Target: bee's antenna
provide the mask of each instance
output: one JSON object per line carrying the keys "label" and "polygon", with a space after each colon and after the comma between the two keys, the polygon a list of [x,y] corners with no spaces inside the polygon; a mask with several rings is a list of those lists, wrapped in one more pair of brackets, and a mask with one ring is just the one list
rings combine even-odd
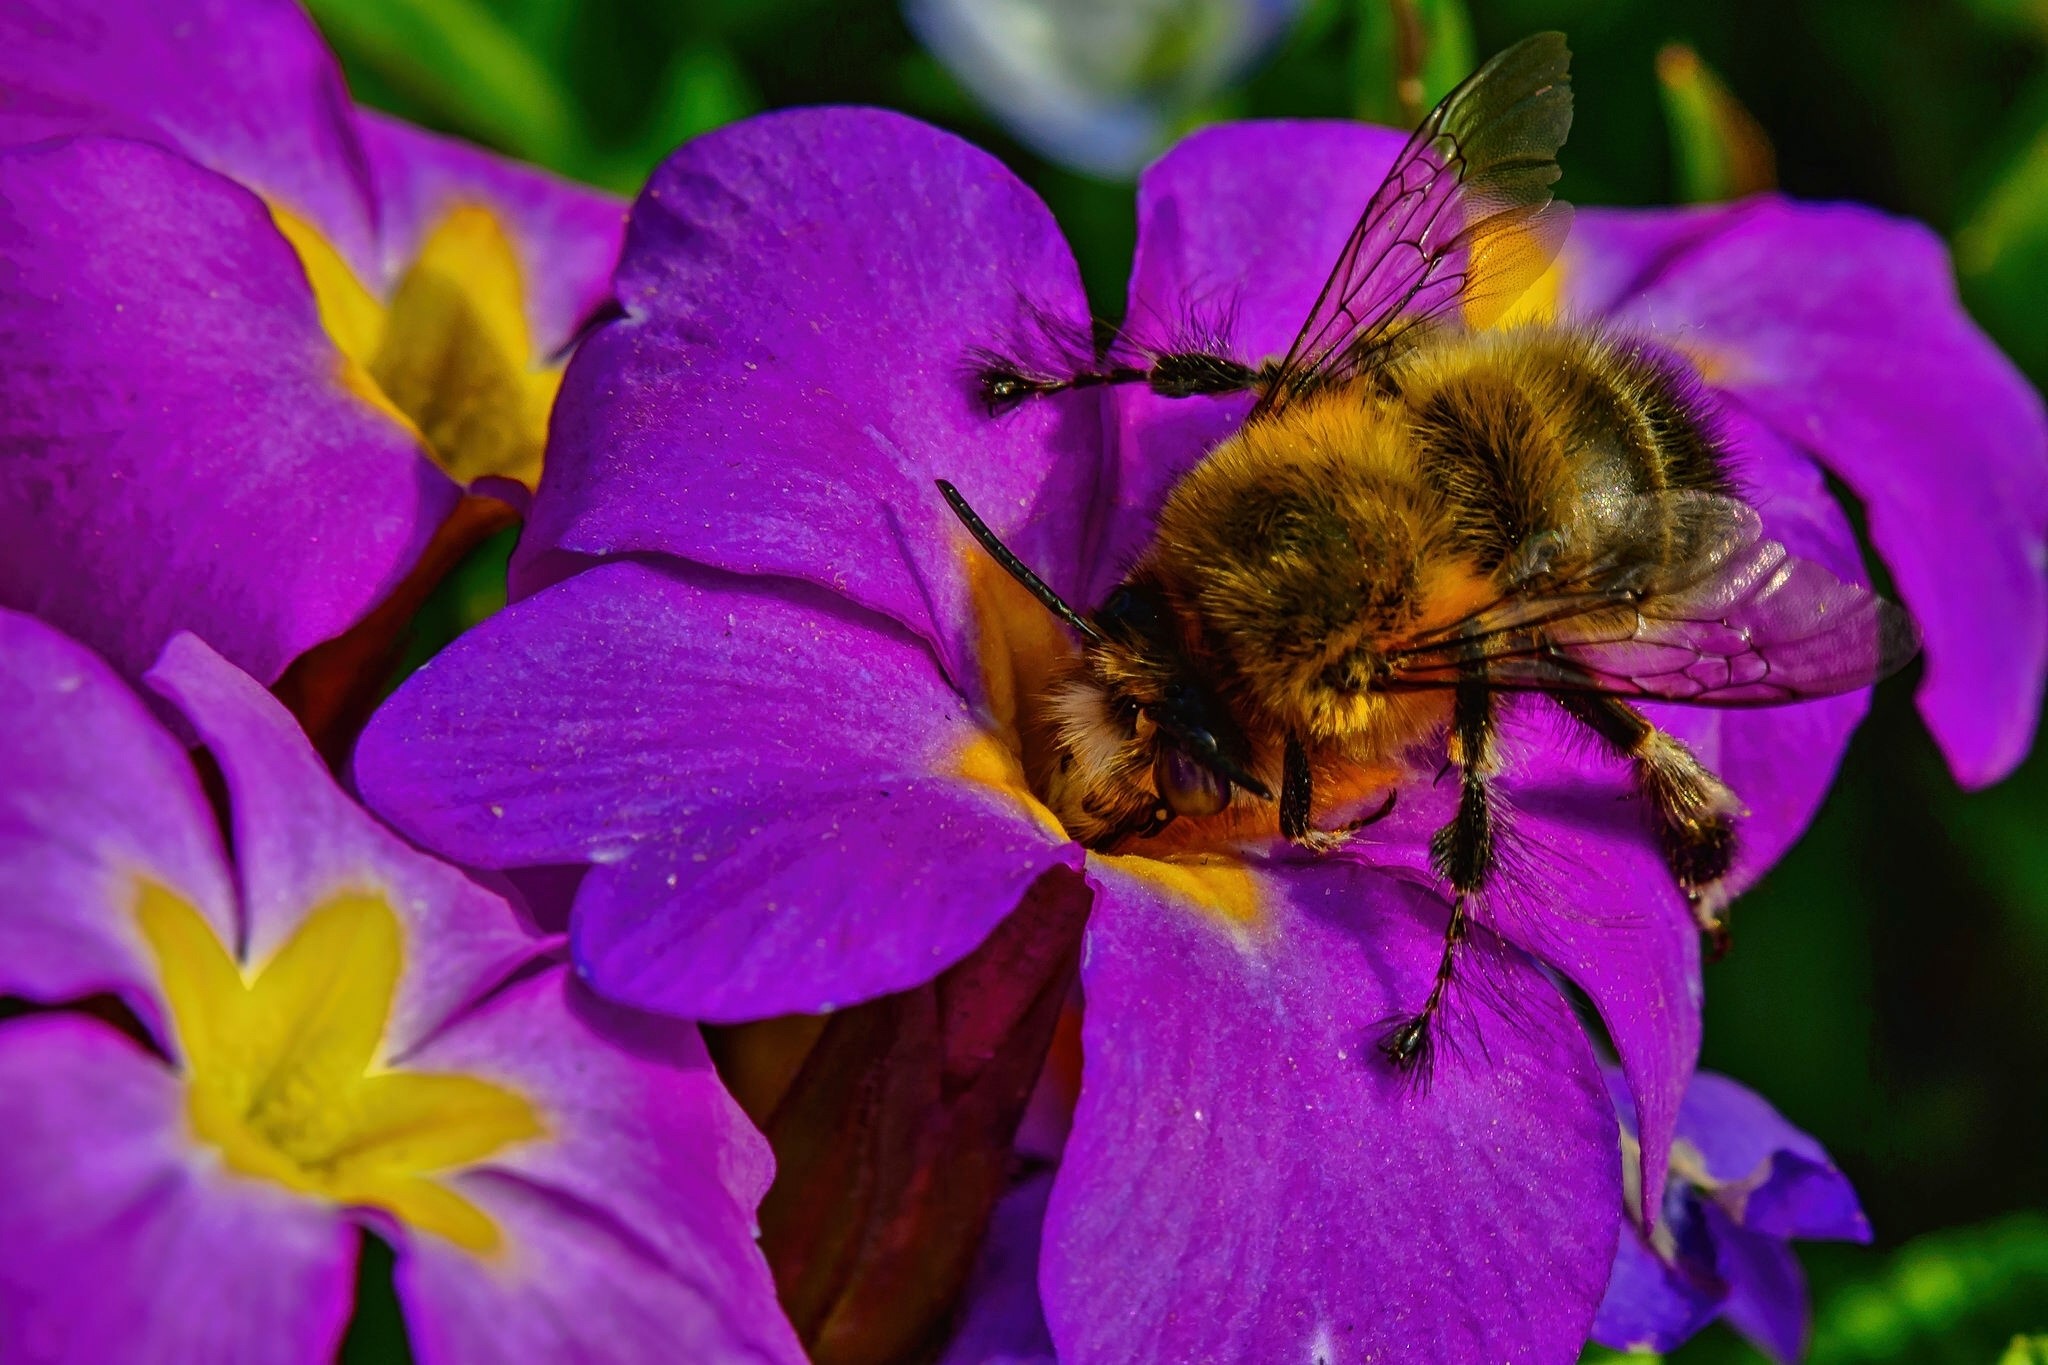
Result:
{"label": "bee's antenna", "polygon": [[997,563],[1059,619],[1089,642],[1099,642],[1104,638],[1098,630],[1070,606],[998,539],[952,484],[940,478],[935,482],[943,497],[968,530]]}

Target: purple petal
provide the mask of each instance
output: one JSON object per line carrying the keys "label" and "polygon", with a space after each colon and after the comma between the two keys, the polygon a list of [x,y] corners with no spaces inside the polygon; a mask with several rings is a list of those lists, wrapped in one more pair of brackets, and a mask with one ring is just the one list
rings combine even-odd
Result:
{"label": "purple petal", "polygon": [[1339,121],[1255,121],[1210,126],[1182,140],[1142,175],[1138,190],[1139,237],[1129,291],[1129,313],[1142,336],[1187,320],[1225,323],[1241,357],[1251,361],[1284,353],[1299,332],[1348,237],[1408,135],[1395,130]]}
{"label": "purple petal", "polygon": [[1787,1121],[1761,1096],[1725,1076],[1704,1072],[1696,1076],[1680,1110],[1677,1136],[1695,1147],[1714,1181],[1739,1188],[1720,1196],[1720,1202],[1749,1229],[1781,1237],[1828,1238],[1867,1242],[1873,1236],[1853,1189],[1817,1141]]}
{"label": "purple petal", "polygon": [[450,209],[471,202],[487,207],[506,226],[520,259],[527,310],[534,327],[537,365],[548,362],[607,298],[624,228],[625,205],[613,197],[365,109],[356,119],[378,195],[383,279],[394,284],[417,254],[426,237]]}
{"label": "purple petal", "polygon": [[335,895],[366,891],[384,896],[406,929],[406,960],[386,1037],[396,1053],[440,1024],[461,1004],[494,985],[544,946],[521,928],[510,907],[456,870],[409,847],[343,794],[281,703],[196,638],[182,633],[171,641],[147,681],[188,717],[219,764],[230,796],[235,854],[247,916],[244,961],[263,962],[287,941],[310,912]]}
{"label": "purple petal", "polygon": [[0,604],[31,610],[101,651],[126,675],[139,675],[174,631],[190,628],[267,683],[304,649],[347,628],[407,571],[455,501],[455,490],[401,426],[345,387],[343,359],[322,329],[300,263],[254,195],[172,153],[137,142],[91,138],[0,153],[0,371],[9,402],[0,411]]}
{"label": "purple petal", "polygon": [[1696,1334],[1720,1315],[1725,1298],[1725,1286],[1692,1277],[1661,1260],[1647,1245],[1638,1229],[1623,1230],[1606,1292],[1589,1335],[1593,1341],[1619,1351],[1644,1350],[1661,1353],[1672,1350]]}
{"label": "purple petal", "polygon": [[783,1014],[821,1012],[926,982],[973,950],[1049,867],[1079,865],[1080,850],[1036,826],[1008,799],[960,781],[885,774],[824,784],[793,812],[759,807],[703,816],[682,837],[641,852],[623,865],[595,868],[579,894],[571,933],[579,972],[611,999],[711,1022],[734,1022]]}
{"label": "purple petal", "polygon": [[476,1361],[602,1361],[610,1365],[668,1365],[682,1361],[732,1362],[736,1365],[801,1365],[803,1358],[793,1342],[779,1343],[774,1322],[734,1323],[707,1309],[704,1289],[660,1260],[646,1244],[570,1198],[514,1178],[479,1172],[450,1181],[463,1196],[484,1210],[522,1251],[501,1266],[486,1263],[438,1238],[419,1238],[409,1245],[396,1266],[396,1284],[415,1358],[423,1365],[464,1365]]}
{"label": "purple petal", "polygon": [[1573,231],[1560,253],[1560,292],[1572,315],[1596,320],[1619,310],[1631,296],[1655,278],[1668,262],[1724,228],[1728,210],[1723,204],[1642,209],[1576,209]]}
{"label": "purple petal", "polygon": [[289,0],[96,0],[11,0],[0,16],[0,144],[18,145],[76,133],[109,134],[159,143],[254,189],[316,225],[359,270],[374,262],[375,208],[366,166],[350,122],[350,102],[338,68],[303,9]]}
{"label": "purple petal", "polygon": [[333,1357],[353,1299],[356,1232],[331,1207],[263,1181],[225,1173],[215,1154],[191,1146],[182,1087],[168,1069],[105,1026],[72,1014],[16,1019],[0,1031],[0,1233],[0,1335],[10,1359],[182,1364],[197,1361],[287,1365]]}
{"label": "purple petal", "polygon": [[1609,237],[1610,214],[1586,213],[1574,234],[1573,259],[1633,250],[1643,269],[1633,291],[1615,303],[1614,318],[1668,339],[1702,359],[1712,378],[1757,416],[1841,477],[1865,504],[1870,532],[1925,635],[1928,661],[1919,705],[1961,781],[1980,786],[2008,773],[2030,746],[2048,660],[2048,551],[2048,428],[2038,396],[1960,310],[1945,250],[1927,229],[1851,205],[1803,205],[1768,197],[1731,208],[1705,233],[1697,216],[1671,221],[1669,237],[1638,231],[1621,241]]}
{"label": "purple petal", "polygon": [[1039,1296],[1040,1241],[1053,1175],[1046,1173],[1030,1177],[1006,1194],[997,1206],[975,1270],[965,1290],[953,1338],[939,1359],[939,1365],[1057,1365]]}
{"label": "purple petal", "polygon": [[584,342],[565,379],[543,482],[515,566],[515,585],[538,582],[537,553],[556,549],[596,555],[655,550],[742,573],[787,575],[819,584],[898,620],[934,643],[962,687],[975,681],[964,568],[975,550],[932,484],[948,477],[1014,547],[1060,588],[1084,549],[1074,508],[1085,504],[1099,455],[1099,407],[1088,394],[990,419],[970,378],[975,348],[1014,346],[1038,310],[1085,335],[1088,313],[1073,260],[1044,205],[993,158],[947,134],[883,110],[823,109],[760,116],[691,141],[658,170],[633,211],[616,287],[627,316]]}
{"label": "purple petal", "polygon": [[616,562],[587,571],[511,608],[464,637],[401,688],[366,728],[355,762],[365,799],[414,838],[465,863],[495,867],[596,863],[578,890],[574,928],[579,966],[607,996],[700,1019],[742,1018],[842,1005],[928,980],[977,945],[1046,868],[1079,865],[1079,849],[1034,822],[1015,799],[961,776],[966,757],[990,742],[968,707],[941,679],[928,651],[901,631],[821,593],[788,585],[780,594],[683,568]]}
{"label": "purple petal", "polygon": [[[424,1236],[412,1239],[399,1272],[417,1336],[457,1360],[492,1358],[483,1342],[525,1343],[500,1359],[566,1359],[563,1322],[594,1317],[587,1331],[603,1331],[589,1280],[606,1256],[626,1272],[612,1291],[620,1315],[667,1324],[671,1345],[665,1359],[802,1361],[795,1337],[779,1310],[767,1263],[753,1240],[753,1215],[773,1173],[770,1151],[720,1084],[694,1025],[635,1014],[597,1001],[558,967],[523,979],[474,1009],[406,1059],[408,1067],[477,1076],[507,1087],[536,1104],[548,1135],[495,1153],[478,1174],[456,1182],[487,1211],[512,1220],[510,1257],[526,1271],[509,1285]],[[627,1334],[620,1349],[655,1345]],[[670,1284],[637,1272],[665,1268]]]}
{"label": "purple petal", "polygon": [[1042,1280],[1053,1337],[1071,1365],[1138,1359],[1309,1360],[1567,1359],[1584,1339],[1608,1275],[1623,1218],[1614,1119],[1587,1042],[1558,993],[1520,956],[1479,930],[1464,956],[1466,991],[1425,1090],[1394,1074],[1373,1051],[1383,1021],[1421,1000],[1438,959],[1445,906],[1431,894],[1363,868],[1327,862],[1260,877],[1256,918],[1235,930],[1121,872],[1105,871],[1082,962],[1087,1003],[1083,1092],[1049,1212]]}
{"label": "purple petal", "polygon": [[1780,1365],[1787,1365],[1802,1358],[1810,1321],[1804,1276],[1789,1243],[1780,1238],[1751,1231],[1739,1225],[1718,1207],[1709,1205],[1703,1210],[1715,1243],[1717,1268],[1730,1290],[1721,1314],[1734,1328]]}
{"label": "purple petal", "polygon": [[225,943],[237,940],[235,897],[209,806],[183,750],[99,657],[35,619],[0,610],[0,790],[0,994],[54,1002],[114,991],[161,1033],[163,1020],[153,967],[133,919],[140,881],[155,882],[197,908]]}

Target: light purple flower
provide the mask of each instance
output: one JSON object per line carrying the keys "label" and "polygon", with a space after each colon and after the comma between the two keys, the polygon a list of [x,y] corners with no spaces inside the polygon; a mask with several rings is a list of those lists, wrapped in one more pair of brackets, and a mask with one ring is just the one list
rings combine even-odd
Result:
{"label": "light purple flower", "polygon": [[[1704,1072],[1694,1078],[1681,1107],[1667,1185],[1654,1224],[1646,1234],[1638,1216],[1623,1235],[1609,1287],[1594,1326],[1593,1339],[1617,1349],[1672,1350],[1715,1319],[1723,1319],[1775,1361],[1790,1362],[1803,1355],[1809,1319],[1804,1279],[1788,1242],[1795,1237],[1869,1242],[1872,1234],[1851,1185],[1816,1141],[1789,1123],[1762,1098],[1726,1077]],[[1627,1089],[1612,1072],[1608,1078],[1623,1125],[1625,1149],[1638,1141]]]}
{"label": "light purple flower", "polygon": [[299,1361],[331,1358],[349,1316],[362,1228],[394,1243],[398,1295],[421,1362],[573,1359],[801,1361],[750,1228],[772,1170],[768,1150],[718,1082],[694,1027],[604,1004],[569,976],[556,939],[526,929],[507,902],[389,833],[339,791],[278,702],[190,634],[174,636],[147,683],[200,734],[225,785],[232,858],[188,755],[102,659],[33,618],[0,610],[0,994],[55,1005],[112,995],[140,1022],[134,1038],[87,1012],[39,1010],[0,1023],[0,1334],[9,1361]]}
{"label": "light purple flower", "polygon": [[352,107],[337,68],[303,11],[287,0],[19,0],[0,15],[0,339],[0,605],[33,611],[93,645],[133,678],[177,629],[191,629],[267,683],[307,647],[343,632],[405,577],[470,482],[486,475],[533,481],[562,349],[605,297],[621,229],[620,205],[604,196]]}
{"label": "light purple flower", "polygon": [[[1698,1050],[1698,938],[1612,763],[1569,745],[1539,705],[1511,714],[1507,783],[1529,855],[1516,893],[1491,897],[1464,973],[1453,1046],[1418,1095],[1373,1056],[1378,1027],[1427,990],[1446,911],[1426,850],[1453,794],[1419,781],[1349,855],[1308,862],[1257,854],[1107,857],[1077,847],[1024,785],[1016,727],[1060,635],[967,540],[931,484],[947,477],[1064,596],[1092,606],[1141,544],[1171,482],[1243,419],[1248,402],[1081,391],[990,420],[966,381],[969,352],[1087,321],[1074,263],[1042,205],[992,158],[889,113],[825,109],[767,116],[697,140],[659,171],[635,209],[616,286],[626,316],[586,341],[566,377],[547,468],[513,571],[517,604],[458,642],[402,688],[364,733],[356,768],[369,802],[427,845],[488,868],[587,865],[571,923],[578,969],[606,996],[687,1017],[728,1021],[840,1007],[923,982],[970,951],[1051,869],[1082,867],[1095,897],[1086,943],[1083,1089],[1047,1211],[1039,1279],[1050,1337],[1069,1365],[1138,1359],[1568,1359],[1584,1339],[1606,1283],[1623,1201],[1611,1117],[1588,1042],[1540,961],[1570,980],[1598,1009],[1643,1120],[1639,1182],[1657,1208],[1675,1119]],[[1776,226],[1790,249],[1845,218],[1841,249],[1905,284],[1843,321],[1808,297],[1824,275],[1800,262],[1723,281],[1716,297],[1753,327],[1684,326],[1669,343],[1712,342],[1713,373],[1738,399],[1776,356],[1842,354],[1837,326],[1900,337],[1981,401],[1924,423],[1896,399],[1860,430],[1903,471],[1936,466],[1963,483],[2021,480],[2011,537],[1980,537],[2001,564],[2038,557],[2048,477],[2038,401],[1947,301],[1918,231],[1865,212],[1772,204],[1695,220],[1680,246],[1653,219],[1597,213],[1561,274],[1563,299],[1657,329],[1644,295],[1730,231]],[[1250,359],[1284,350],[1400,137],[1347,124],[1218,127],[1183,142],[1142,180],[1129,315],[1142,322],[1204,311]],[[1742,884],[1780,855],[1812,815],[1867,698],[1851,696],[1772,713],[1661,713],[1748,802]],[[1854,540],[1810,453],[1835,458],[1800,414],[1849,411],[1871,377],[1855,356],[1800,376],[1810,408],[1729,413],[1769,533],[1847,577],[1861,577]],[[2040,636],[2039,600],[1945,593],[1964,571],[1936,566],[1909,594],[1938,652],[1957,618]],[[1997,741],[1954,751],[1986,773],[2025,742],[2041,660],[2022,643],[1982,686]]]}

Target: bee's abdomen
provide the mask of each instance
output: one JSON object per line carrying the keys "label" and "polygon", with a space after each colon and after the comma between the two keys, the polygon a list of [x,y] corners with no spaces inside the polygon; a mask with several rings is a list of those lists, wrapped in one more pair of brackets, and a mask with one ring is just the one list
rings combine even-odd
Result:
{"label": "bee's abdomen", "polygon": [[1393,376],[1410,417],[1422,470],[1449,504],[1461,548],[1488,572],[1508,560],[1533,536],[1568,531],[1574,511],[1590,497],[1675,490],[1730,491],[1730,479],[1701,388],[1677,360],[1650,348],[1581,329],[1547,326],[1452,338],[1416,352]]}

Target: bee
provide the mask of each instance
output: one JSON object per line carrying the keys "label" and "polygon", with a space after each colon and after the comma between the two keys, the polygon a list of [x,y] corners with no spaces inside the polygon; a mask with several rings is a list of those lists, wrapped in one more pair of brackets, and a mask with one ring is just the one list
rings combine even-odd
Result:
{"label": "bee", "polygon": [[1633,704],[1649,700],[1717,707],[1773,706],[1860,688],[1903,666],[1919,643],[1902,609],[1769,541],[1739,489],[1702,382],[1684,360],[1641,339],[1569,322],[1487,328],[1548,266],[1569,230],[1570,208],[1551,193],[1572,111],[1564,37],[1546,32],[1499,53],[1448,95],[1418,127],[1371,198],[1288,353],[1256,364],[1201,348],[1150,350],[1120,342],[1106,360],[1056,373],[990,356],[975,377],[993,413],[1044,394],[1097,385],[1142,384],[1165,397],[1254,392],[1244,426],[1208,452],[1169,493],[1150,544],[1098,608],[1077,612],[1007,550],[948,482],[939,490],[985,550],[1078,636],[1079,649],[1041,699],[1053,725],[1046,801],[1072,834],[1094,848],[1171,843],[1174,829],[1213,838],[1280,837],[1307,850],[1327,850],[1392,807],[1342,814],[1442,752],[1459,775],[1455,813],[1431,840],[1432,865],[1453,892],[1440,963],[1428,996],[1390,1026],[1379,1048],[1400,1069],[1420,1064],[1468,929],[1468,904],[1495,882],[1508,815],[1497,798],[1499,712],[1506,693],[1539,693],[1630,768],[1661,853],[1704,930],[1715,933],[1741,805],[1723,781]]}

